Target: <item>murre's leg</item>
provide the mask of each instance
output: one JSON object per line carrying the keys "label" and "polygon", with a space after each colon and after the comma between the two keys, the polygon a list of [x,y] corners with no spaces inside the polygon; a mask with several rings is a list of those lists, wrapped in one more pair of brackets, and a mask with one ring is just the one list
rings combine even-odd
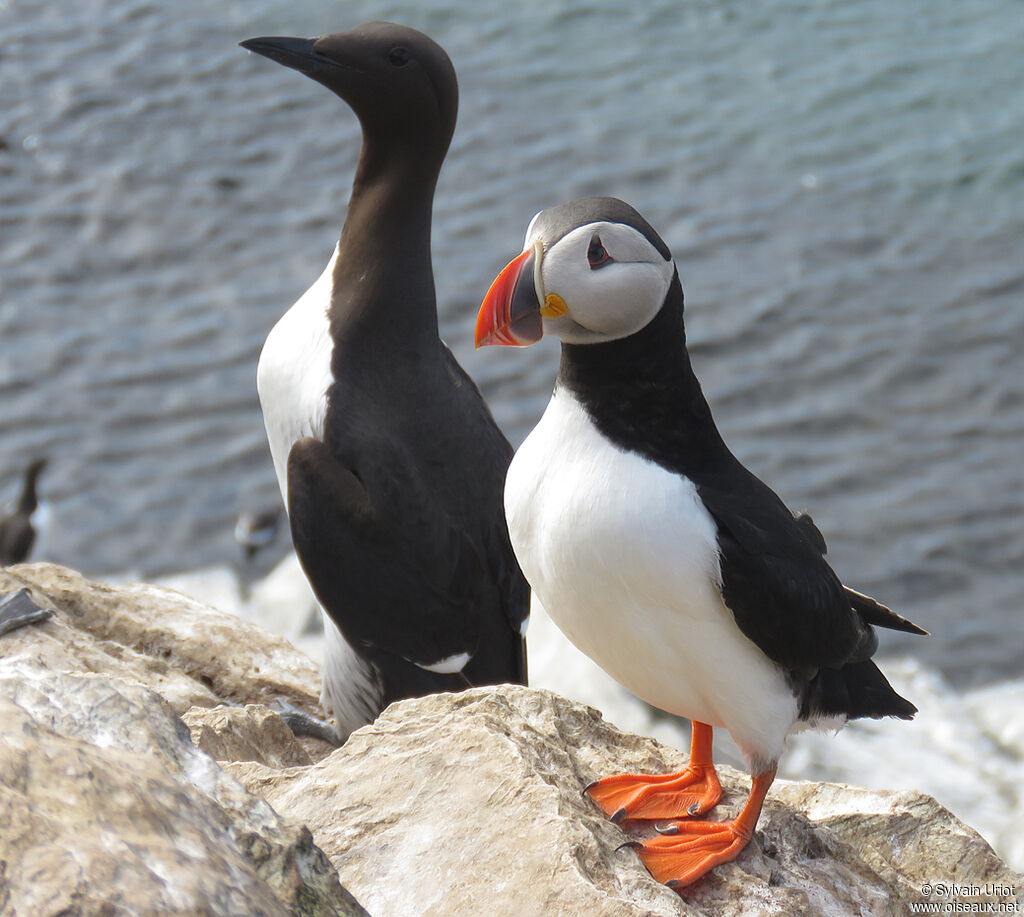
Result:
{"label": "murre's leg", "polygon": [[705,820],[691,820],[678,822],[660,836],[647,841],[637,847],[640,859],[655,878],[673,888],[680,888],[691,884],[716,866],[734,860],[750,841],[757,823],[766,794],[775,777],[775,768],[754,776],[750,794],[741,812],[732,821],[716,822]]}
{"label": "murre's leg", "polygon": [[622,774],[604,778],[588,786],[586,790],[615,823],[627,818],[638,819],[679,818],[703,814],[716,805],[721,796],[721,789],[712,758],[712,726],[692,721],[691,755],[688,767],[677,773],[654,775]]}
{"label": "murre's leg", "polygon": [[294,710],[279,713],[282,718],[296,737],[311,737],[328,743],[339,748],[344,743],[344,739],[335,728],[326,722],[303,712]]}

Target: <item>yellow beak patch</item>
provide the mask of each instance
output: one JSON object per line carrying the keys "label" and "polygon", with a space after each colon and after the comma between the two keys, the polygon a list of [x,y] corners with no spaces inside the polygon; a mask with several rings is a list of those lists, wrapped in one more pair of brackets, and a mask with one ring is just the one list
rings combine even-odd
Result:
{"label": "yellow beak patch", "polygon": [[556,294],[552,293],[545,296],[545,304],[540,310],[541,315],[547,318],[556,318],[567,314],[568,308],[564,300]]}

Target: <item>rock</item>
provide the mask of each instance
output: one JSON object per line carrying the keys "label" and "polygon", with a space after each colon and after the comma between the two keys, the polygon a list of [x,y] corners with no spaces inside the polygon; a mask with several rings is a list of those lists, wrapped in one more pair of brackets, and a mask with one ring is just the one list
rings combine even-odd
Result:
{"label": "rock", "polygon": [[305,827],[286,825],[265,802],[247,792],[191,743],[188,731],[156,693],[100,676],[59,674],[21,660],[0,660],[0,802],[0,904],[5,914],[33,916],[109,914],[160,915],[359,915],[365,913],[338,882],[337,876]]}
{"label": "rock", "polygon": [[0,595],[0,637],[20,627],[43,622],[52,615],[52,611],[38,606],[33,600],[27,588],[22,588],[16,591]]}
{"label": "rock", "polygon": [[0,595],[27,586],[37,604],[59,613],[41,626],[24,628],[4,636],[3,655],[8,658],[31,657],[54,671],[94,671],[149,687],[166,699],[177,715],[194,706],[211,707],[221,704],[261,703],[323,717],[319,702],[319,671],[314,663],[285,640],[227,613],[208,607],[172,590],[144,584],[114,585],[91,582],[72,570],[52,564],[32,564],[0,569]]}
{"label": "rock", "polygon": [[[312,766],[281,771],[250,762],[227,767],[285,817],[308,825],[346,884],[374,915],[513,915],[579,914],[621,917],[628,915],[902,915],[927,883],[966,886],[1002,885],[1024,892],[1024,880],[1004,866],[982,838],[925,795],[885,794],[836,785],[780,781],[770,794],[754,841],[736,862],[722,867],[680,895],[654,881],[623,842],[646,835],[638,828],[626,833],[605,818],[580,790],[599,776],[629,770],[653,772],[680,769],[686,757],[654,741],[619,732],[594,710],[542,690],[503,686],[405,701],[392,705],[372,724],[352,734],[345,746]],[[721,774],[725,795],[715,817],[731,816],[746,798],[747,777],[723,766]]]}
{"label": "rock", "polygon": [[[928,792],[977,829],[1012,867],[1024,871],[1024,732],[1024,678],[977,687],[951,686],[939,672],[911,657],[886,657],[881,664],[887,678],[899,694],[912,699],[921,710],[911,725],[899,720],[861,720],[837,736],[809,730],[791,737],[778,773],[785,778],[865,785],[877,789],[904,789]],[[646,705],[615,682],[566,639],[534,596],[527,638],[531,686],[550,689],[566,697],[597,708],[621,728],[679,748],[688,746],[688,723]],[[320,663],[323,659],[323,634],[315,601],[295,554],[290,551],[264,580],[254,584],[248,601],[239,592],[237,575],[226,568],[197,571],[160,580],[164,584],[279,633]],[[717,761],[743,768],[742,754],[721,729],[715,739]]]}
{"label": "rock", "polygon": [[251,584],[244,580],[236,569],[224,566],[206,568],[162,577],[156,582],[197,599],[203,603],[234,614],[282,636],[319,662],[323,657],[323,626],[319,607],[296,554],[290,550],[265,577]]}
{"label": "rock", "polygon": [[[926,794],[905,791],[888,793],[837,784],[783,781],[774,792],[775,801],[794,808],[835,837],[855,848],[871,869],[900,891],[900,899],[908,902],[921,901],[923,886],[943,884],[965,887],[984,887],[1008,886],[1017,888],[1011,903],[1024,903],[1024,884],[1020,875],[1006,867],[982,838]],[[960,899],[996,902],[1000,896],[963,894]]]}
{"label": "rock", "polygon": [[[624,841],[645,836],[639,827],[615,827],[580,790],[599,776],[629,770],[653,772],[680,769],[686,756],[653,740],[622,733],[589,707],[544,690],[502,686],[406,701],[393,705],[339,749],[291,735],[280,712],[319,714],[317,667],[284,640],[165,588],[98,585],[60,567],[37,565],[0,570],[0,595],[25,587],[53,617],[0,636],[0,911],[18,917],[127,913],[140,914],[365,914],[342,884],[375,915],[598,915],[896,915],[919,903],[1014,907],[1023,903],[1024,880],[1006,867],[979,836],[931,799],[919,793],[870,791],[837,784],[778,781],[768,797],[758,832],[745,853],[680,894],[654,882]],[[733,815],[747,794],[747,776],[720,767],[725,796],[714,817]]]}
{"label": "rock", "polygon": [[[223,771],[209,755],[255,760],[276,767],[306,765],[331,749],[315,739],[298,743],[274,708],[316,714],[317,669],[284,640],[173,592],[143,585],[114,587],[89,582],[72,571],[47,564],[0,569],[0,595],[28,587],[34,603],[53,612],[49,619],[0,636],[0,836],[0,912],[20,917],[99,915],[364,915],[304,826],[287,824],[264,802]],[[179,714],[185,714],[207,753],[195,746]]]}
{"label": "rock", "polygon": [[188,726],[195,745],[218,761],[254,761],[276,768],[302,766],[312,764],[312,758],[295,737],[283,718],[276,712],[262,705],[249,704],[241,707],[218,706],[214,708],[193,708],[185,713],[182,720]]}

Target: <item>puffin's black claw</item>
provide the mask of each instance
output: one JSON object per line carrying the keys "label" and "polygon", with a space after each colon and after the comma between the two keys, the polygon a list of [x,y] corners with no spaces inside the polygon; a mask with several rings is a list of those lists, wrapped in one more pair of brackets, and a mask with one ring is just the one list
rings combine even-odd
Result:
{"label": "puffin's black claw", "polygon": [[593,787],[597,785],[601,781],[597,780],[588,784],[581,792],[581,796],[586,796]]}
{"label": "puffin's black claw", "polygon": [[687,814],[692,817],[696,816],[701,814],[701,808],[699,803],[695,803],[687,808]]}
{"label": "puffin's black claw", "polygon": [[616,848],[616,852],[627,848],[633,850],[643,849],[643,843],[636,841],[628,841],[621,844]]}
{"label": "puffin's black claw", "polygon": [[675,890],[679,888],[681,884],[678,879],[671,879],[664,883],[666,887]]}
{"label": "puffin's black claw", "polygon": [[675,835],[680,833],[679,825],[675,823],[671,823],[664,826],[655,825],[655,830],[662,835]]}
{"label": "puffin's black claw", "polygon": [[610,817],[610,821],[614,824],[618,824],[625,820],[628,814],[626,808],[622,807],[615,811]]}

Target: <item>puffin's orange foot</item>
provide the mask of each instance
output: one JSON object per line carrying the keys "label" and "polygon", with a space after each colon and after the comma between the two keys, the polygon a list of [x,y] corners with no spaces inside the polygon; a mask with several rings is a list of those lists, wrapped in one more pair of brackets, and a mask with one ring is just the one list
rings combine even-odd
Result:
{"label": "puffin's orange foot", "polygon": [[741,811],[732,822],[714,822],[705,820],[676,822],[660,835],[638,846],[638,852],[642,862],[657,880],[674,888],[681,888],[694,882],[716,866],[732,861],[746,846],[753,834],[768,790],[774,778],[774,768],[754,776],[752,783],[751,792]]}
{"label": "puffin's orange foot", "polygon": [[734,822],[689,821],[676,824],[661,836],[649,840],[639,846],[638,851],[641,860],[655,879],[674,888],[681,888],[694,882],[715,867],[734,860],[751,839],[750,829],[745,824]]}
{"label": "puffin's orange foot", "polygon": [[714,767],[710,765],[691,766],[680,772],[658,775],[621,774],[604,778],[587,787],[587,791],[598,804],[616,823],[626,818],[643,819],[678,818],[703,814],[716,805],[721,796],[721,788]]}

